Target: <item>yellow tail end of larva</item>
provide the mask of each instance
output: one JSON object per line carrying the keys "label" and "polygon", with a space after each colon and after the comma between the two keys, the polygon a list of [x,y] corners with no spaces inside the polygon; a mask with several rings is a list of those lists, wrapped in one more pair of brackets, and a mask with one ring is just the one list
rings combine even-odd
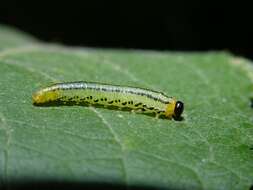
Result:
{"label": "yellow tail end of larva", "polygon": [[42,104],[57,100],[59,97],[59,93],[55,91],[44,91],[43,90],[35,92],[32,96],[32,100],[34,105],[38,104]]}

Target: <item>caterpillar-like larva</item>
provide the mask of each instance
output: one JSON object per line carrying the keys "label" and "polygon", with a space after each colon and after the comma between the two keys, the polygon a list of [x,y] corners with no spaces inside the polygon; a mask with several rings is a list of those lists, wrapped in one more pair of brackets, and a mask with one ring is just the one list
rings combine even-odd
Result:
{"label": "caterpillar-like larva", "polygon": [[184,108],[184,104],[180,101],[176,101],[174,97],[169,97],[160,92],[158,92],[142,88],[104,84],[99,83],[85,82],[69,82],[65,83],[58,83],[42,89],[34,93],[32,97],[34,105],[43,105],[56,102],[61,104],[65,104],[71,102],[77,105],[83,103],[91,105],[95,105],[112,106],[120,108],[126,108],[142,113],[153,113],[158,117],[162,115],[168,118],[180,118]]}

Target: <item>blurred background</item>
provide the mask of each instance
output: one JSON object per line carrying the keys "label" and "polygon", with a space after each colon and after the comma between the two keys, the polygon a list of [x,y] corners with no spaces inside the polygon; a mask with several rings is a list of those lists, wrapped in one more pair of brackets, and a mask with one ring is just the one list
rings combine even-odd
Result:
{"label": "blurred background", "polygon": [[161,50],[180,51],[196,51],[219,50],[225,50],[237,55],[253,59],[253,43],[252,14],[251,5],[241,2],[233,3],[232,1],[228,3],[211,1],[165,1],[147,1],[143,3],[135,1],[82,1],[82,4],[75,1],[30,1],[1,1],[0,10],[0,23],[10,25],[29,33],[42,40],[52,42],[56,42],[68,45],[108,48],[131,48]]}

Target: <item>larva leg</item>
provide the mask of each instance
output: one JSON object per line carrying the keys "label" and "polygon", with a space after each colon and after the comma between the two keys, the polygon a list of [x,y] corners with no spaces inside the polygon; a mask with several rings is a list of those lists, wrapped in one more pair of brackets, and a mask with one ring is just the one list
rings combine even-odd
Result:
{"label": "larva leg", "polygon": [[165,117],[170,120],[174,117],[171,116],[167,116]]}
{"label": "larva leg", "polygon": [[131,112],[134,113],[142,113],[144,112],[140,109],[132,109]]}
{"label": "larva leg", "polygon": [[119,110],[123,110],[127,108],[124,107],[118,107]]}
{"label": "larva leg", "polygon": [[172,116],[168,117],[167,117],[170,121],[172,118]]}
{"label": "larva leg", "polygon": [[131,113],[137,113],[137,110],[133,109],[132,108]]}

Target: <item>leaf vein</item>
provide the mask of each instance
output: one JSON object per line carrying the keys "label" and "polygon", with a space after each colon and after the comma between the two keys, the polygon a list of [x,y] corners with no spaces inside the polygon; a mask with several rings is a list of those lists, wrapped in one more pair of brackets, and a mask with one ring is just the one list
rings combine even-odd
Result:
{"label": "leaf vein", "polygon": [[121,149],[122,157],[121,155],[121,160],[123,172],[124,180],[125,178],[125,183],[128,184],[128,179],[126,169],[124,158],[124,151],[125,149],[118,136],[114,130],[113,129],[113,128],[107,121],[100,112],[98,112],[95,108],[91,107],[89,107],[91,111],[93,111],[101,120],[104,124],[109,130],[115,139],[115,140],[119,145]]}

